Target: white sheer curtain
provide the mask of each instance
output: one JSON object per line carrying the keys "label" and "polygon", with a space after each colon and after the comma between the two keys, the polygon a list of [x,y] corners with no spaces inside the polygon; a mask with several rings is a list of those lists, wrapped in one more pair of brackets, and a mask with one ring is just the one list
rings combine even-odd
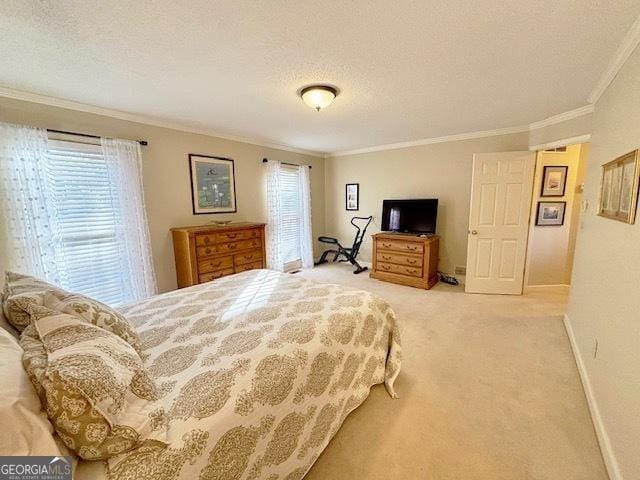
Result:
{"label": "white sheer curtain", "polygon": [[101,138],[101,144],[111,185],[111,192],[112,202],[116,206],[115,211],[119,213],[116,217],[116,230],[120,240],[119,245],[122,268],[121,273],[121,280],[129,297],[126,301],[131,301],[152,296],[157,293],[156,280],[152,260],[149,231],[143,192],[142,175],[142,156],[139,142],[107,138]]}
{"label": "white sheer curtain", "polygon": [[300,234],[301,258],[303,268],[313,268],[314,264],[313,255],[312,225],[311,220],[311,198],[310,175],[310,168],[304,164],[299,167],[299,192],[301,211]]}
{"label": "white sheer curtain", "polygon": [[94,146],[66,141],[49,141],[46,130],[25,126],[0,123],[0,276],[6,269],[34,275],[73,291],[88,294],[108,303],[121,304],[155,295],[156,287],[142,187],[141,151],[138,143],[124,140],[104,139]]}
{"label": "white sheer curtain", "polygon": [[282,213],[280,190],[280,176],[281,166],[280,162],[271,160],[266,163],[266,183],[267,224],[266,228],[267,254],[267,268],[279,271],[284,270],[284,264],[282,252],[281,226],[280,221]]}
{"label": "white sheer curtain", "polygon": [[0,271],[13,270],[33,275],[54,283],[61,283],[62,277],[60,251],[60,238],[57,226],[55,206],[50,197],[47,186],[47,164],[48,142],[46,130],[25,126],[0,123],[0,234]]}
{"label": "white sheer curtain", "polygon": [[313,249],[311,225],[311,203],[309,166],[283,166],[281,162],[270,160],[267,164],[267,175],[266,198],[268,218],[267,229],[267,266],[271,269],[281,271],[296,270],[300,268],[313,268]]}

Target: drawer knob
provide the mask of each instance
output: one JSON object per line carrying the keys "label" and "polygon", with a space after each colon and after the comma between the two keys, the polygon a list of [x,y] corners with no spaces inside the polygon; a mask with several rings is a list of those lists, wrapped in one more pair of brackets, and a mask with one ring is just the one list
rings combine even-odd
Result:
{"label": "drawer knob", "polygon": [[388,270],[391,268],[388,266],[382,266],[380,267],[384,270]]}
{"label": "drawer knob", "polygon": [[385,260],[391,260],[391,257],[383,255],[382,254],[382,258]]}
{"label": "drawer knob", "polygon": [[204,243],[206,244],[210,243],[210,238],[207,236],[205,236],[204,239]]}
{"label": "drawer knob", "polygon": [[410,250],[415,251],[417,248],[418,247],[414,246],[407,245],[406,248]]}
{"label": "drawer knob", "polygon": [[235,244],[230,244],[229,243],[228,248],[231,250],[235,249],[238,246]]}
{"label": "drawer knob", "polygon": [[391,244],[386,243],[382,243],[383,247],[388,248],[392,247],[391,246]]}
{"label": "drawer knob", "polygon": [[417,260],[413,259],[407,259],[407,263],[412,264],[416,264],[417,262]]}
{"label": "drawer knob", "polygon": [[416,272],[416,270],[414,269],[406,269],[407,273],[411,274],[415,274]]}
{"label": "drawer knob", "polygon": [[237,234],[227,234],[227,237],[231,239],[232,239],[236,238]]}

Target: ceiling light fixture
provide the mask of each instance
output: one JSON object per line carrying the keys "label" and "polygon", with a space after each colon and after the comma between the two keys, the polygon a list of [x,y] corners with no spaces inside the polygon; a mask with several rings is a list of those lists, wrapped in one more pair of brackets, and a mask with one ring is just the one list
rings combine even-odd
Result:
{"label": "ceiling light fixture", "polygon": [[307,105],[313,108],[317,111],[327,107],[334,100],[338,93],[336,88],[326,85],[312,85],[304,88],[300,91],[300,96]]}

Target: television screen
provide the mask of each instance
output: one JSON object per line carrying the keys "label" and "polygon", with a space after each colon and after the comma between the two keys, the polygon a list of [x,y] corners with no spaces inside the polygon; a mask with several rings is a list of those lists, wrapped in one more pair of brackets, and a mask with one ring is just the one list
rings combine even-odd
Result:
{"label": "television screen", "polygon": [[438,204],[438,199],[412,199],[410,200],[383,200],[382,222],[381,227],[383,231],[392,231],[410,233],[436,234],[436,224]]}

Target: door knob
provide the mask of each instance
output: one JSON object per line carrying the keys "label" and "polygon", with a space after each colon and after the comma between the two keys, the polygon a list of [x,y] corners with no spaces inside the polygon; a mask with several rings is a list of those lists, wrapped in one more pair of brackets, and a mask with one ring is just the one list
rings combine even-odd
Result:
{"label": "door knob", "polygon": [[472,230],[470,231],[471,235],[477,235],[478,232],[476,230]]}

